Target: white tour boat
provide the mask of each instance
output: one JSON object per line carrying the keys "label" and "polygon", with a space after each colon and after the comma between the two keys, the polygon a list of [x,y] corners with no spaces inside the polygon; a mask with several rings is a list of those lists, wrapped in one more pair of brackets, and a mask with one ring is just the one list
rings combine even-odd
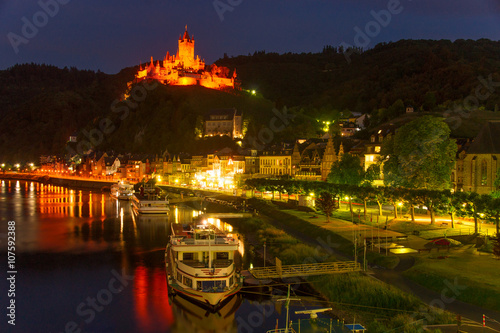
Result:
{"label": "white tour boat", "polygon": [[115,198],[122,200],[130,200],[132,197],[134,193],[134,186],[128,182],[120,181],[119,183],[115,184],[112,185],[110,191],[110,195]]}
{"label": "white tour boat", "polygon": [[238,249],[239,241],[230,234],[220,231],[212,225],[205,222],[200,224],[183,224],[171,223],[172,234],[165,252],[165,259],[169,292],[195,301],[213,310],[218,309],[242,288],[242,279],[236,271],[234,260],[235,253]]}
{"label": "white tour boat", "polygon": [[166,195],[163,199],[159,195],[159,187],[155,192],[154,190],[141,188],[140,193],[135,193],[132,198],[132,206],[135,212],[141,214],[165,214],[169,212],[169,201]]}

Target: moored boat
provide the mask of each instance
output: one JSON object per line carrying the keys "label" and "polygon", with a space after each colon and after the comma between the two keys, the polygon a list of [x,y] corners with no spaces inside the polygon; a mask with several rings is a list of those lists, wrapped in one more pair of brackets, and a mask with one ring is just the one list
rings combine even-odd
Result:
{"label": "moored boat", "polygon": [[165,252],[165,258],[168,281],[169,291],[189,299],[205,306],[212,310],[218,309],[242,288],[242,279],[236,271],[234,260],[235,253],[238,249],[239,241],[230,234],[226,233],[205,222],[198,224],[181,224],[175,223],[171,224],[172,233]]}
{"label": "moored boat", "polygon": [[154,190],[146,190],[146,192],[142,186],[140,193],[135,193],[132,198],[132,206],[135,212],[141,214],[165,214],[169,212],[169,201],[167,197],[162,198],[159,194],[159,187],[156,191]]}
{"label": "moored boat", "polygon": [[134,191],[134,187],[133,185],[129,183],[124,181],[121,181],[116,184],[113,184],[110,189],[110,195],[115,198],[122,200],[129,200],[132,198]]}

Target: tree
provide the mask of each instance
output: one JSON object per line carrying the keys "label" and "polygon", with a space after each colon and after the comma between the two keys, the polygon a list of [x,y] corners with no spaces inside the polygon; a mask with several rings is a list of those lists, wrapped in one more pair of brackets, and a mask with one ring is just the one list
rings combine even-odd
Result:
{"label": "tree", "polygon": [[415,217],[414,210],[415,206],[419,204],[420,203],[419,198],[415,190],[408,190],[403,192],[403,198],[405,202],[409,205],[410,209],[410,213],[412,222],[415,222]]}
{"label": "tree", "polygon": [[454,194],[449,190],[445,190],[441,192],[441,196],[437,203],[436,209],[450,215],[451,227],[454,228],[455,226],[455,214],[461,209],[463,202],[463,192],[459,192]]}
{"label": "tree", "polygon": [[327,222],[330,222],[330,216],[334,209],[336,208],[334,196],[330,193],[326,191],[322,191],[316,200],[316,204],[322,212],[324,212],[327,218]]}
{"label": "tree", "polygon": [[483,204],[486,203],[481,198],[479,194],[475,192],[470,192],[464,194],[461,198],[464,200],[462,206],[462,212],[468,216],[473,217],[475,226],[475,234],[478,234],[478,218],[479,214],[484,208]]}
{"label": "tree", "polygon": [[487,219],[495,221],[497,238],[500,236],[499,222],[500,224],[500,198],[495,198],[487,194],[483,194],[480,198],[483,207],[482,211],[486,216]]}
{"label": "tree", "polygon": [[364,175],[364,180],[362,184],[364,186],[371,186],[374,180],[380,179],[381,168],[379,163],[375,163],[377,164],[371,164],[367,169]]}
{"label": "tree", "polygon": [[365,177],[365,173],[363,168],[358,157],[350,154],[346,153],[342,155],[340,160],[333,163],[330,173],[328,176],[328,182],[336,184],[359,185],[364,181]]}
{"label": "tree", "polygon": [[401,201],[403,196],[402,193],[401,189],[397,188],[388,188],[386,187],[384,191],[385,196],[387,201],[393,205],[394,220],[398,218],[398,213],[397,209],[398,205]]}
{"label": "tree", "polygon": [[500,259],[500,236],[497,232],[497,238],[496,236],[495,243],[493,249],[493,253],[497,259]]}
{"label": "tree", "polygon": [[500,198],[500,168],[499,168],[496,173],[496,178],[494,182],[495,189],[496,190],[492,191],[491,196],[494,198]]}
{"label": "tree", "polygon": [[440,191],[427,190],[423,189],[424,190],[415,190],[416,194],[416,195],[422,204],[426,206],[428,211],[429,211],[431,220],[431,225],[435,225],[435,215],[436,207],[440,201],[442,197],[442,195]]}
{"label": "tree", "polygon": [[429,116],[423,116],[404,125],[400,128],[393,138],[384,144],[382,153],[385,158],[384,167],[384,181],[387,185],[433,190],[445,189],[450,187],[451,172],[454,164],[457,147],[455,142],[449,137],[450,130],[447,124],[440,118]]}

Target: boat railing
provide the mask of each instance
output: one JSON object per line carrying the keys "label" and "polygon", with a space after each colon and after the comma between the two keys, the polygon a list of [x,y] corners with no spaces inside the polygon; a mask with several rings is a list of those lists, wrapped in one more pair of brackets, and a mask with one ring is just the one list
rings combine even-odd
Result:
{"label": "boat railing", "polygon": [[214,268],[225,268],[231,266],[233,262],[233,260],[229,260],[217,259],[212,261],[212,264]]}
{"label": "boat railing", "polygon": [[207,268],[208,264],[206,264],[203,262],[196,260],[181,260],[182,264],[183,262],[184,264],[194,268]]}
{"label": "boat railing", "polygon": [[217,245],[236,244],[238,243],[237,239],[231,238],[227,238],[205,239],[198,239],[187,237],[175,237],[173,240],[173,244],[176,245]]}
{"label": "boat railing", "polygon": [[182,263],[193,268],[226,268],[232,265],[233,261],[234,260],[222,260],[218,259],[212,261],[212,267],[209,267],[209,265],[207,261],[190,260],[181,260]]}

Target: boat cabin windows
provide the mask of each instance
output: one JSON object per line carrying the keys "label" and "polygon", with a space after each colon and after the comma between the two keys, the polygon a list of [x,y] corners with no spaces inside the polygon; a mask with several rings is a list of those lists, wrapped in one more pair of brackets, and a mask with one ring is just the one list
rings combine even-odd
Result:
{"label": "boat cabin windows", "polygon": [[205,292],[223,291],[226,287],[226,280],[209,280],[207,281],[201,281],[201,289]]}
{"label": "boat cabin windows", "polygon": [[229,253],[227,252],[216,252],[216,260],[228,260],[229,258]]}
{"label": "boat cabin windows", "polygon": [[183,284],[190,288],[194,287],[193,286],[192,283],[192,279],[185,276],[183,276]]}
{"label": "boat cabin windows", "polygon": [[206,232],[202,232],[200,233],[196,233],[195,235],[195,239],[203,240],[207,240],[211,239],[211,240],[215,239],[215,234]]}
{"label": "boat cabin windows", "polygon": [[183,260],[192,260],[196,259],[194,257],[194,253],[190,252],[187,252],[183,253]]}

